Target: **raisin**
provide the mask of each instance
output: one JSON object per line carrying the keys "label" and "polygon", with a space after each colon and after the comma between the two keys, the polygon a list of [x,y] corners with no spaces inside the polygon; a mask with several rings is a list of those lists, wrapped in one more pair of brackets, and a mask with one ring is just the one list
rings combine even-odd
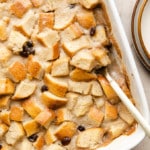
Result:
{"label": "raisin", "polygon": [[26,42],[26,45],[31,48],[32,47],[34,46],[32,41],[30,40]]}
{"label": "raisin", "polygon": [[64,145],[64,146],[69,144],[71,142],[71,138],[69,137],[64,137],[61,141],[62,145]]}
{"label": "raisin", "polygon": [[110,41],[106,46],[105,44],[105,49],[106,47],[109,51],[111,49],[113,45],[112,44]]}
{"label": "raisin", "polygon": [[28,57],[29,55],[29,53],[25,51],[22,51],[18,54],[20,54],[20,56],[24,57]]}
{"label": "raisin", "polygon": [[44,84],[41,88],[41,92],[48,91],[48,87],[45,85]]}
{"label": "raisin", "polygon": [[96,32],[96,27],[92,27],[90,30],[90,36],[94,36]]}
{"label": "raisin", "polygon": [[77,129],[80,131],[84,131],[85,129],[85,127],[81,125],[80,126],[79,125]]}
{"label": "raisin", "polygon": [[3,146],[0,144],[0,148],[1,150]]}
{"label": "raisin", "polygon": [[30,136],[29,135],[28,140],[31,142],[35,142],[37,140],[38,136],[37,134],[34,134]]}

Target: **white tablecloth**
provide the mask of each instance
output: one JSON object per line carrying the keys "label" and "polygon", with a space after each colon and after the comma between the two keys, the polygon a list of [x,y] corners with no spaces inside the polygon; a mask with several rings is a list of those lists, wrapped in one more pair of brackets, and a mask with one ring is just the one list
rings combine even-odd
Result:
{"label": "white tablecloth", "polygon": [[[128,39],[133,51],[134,51],[134,55],[136,60],[136,64],[137,64],[141,79],[144,86],[146,96],[147,96],[148,103],[149,105],[149,109],[150,107],[150,72],[146,71],[146,70],[140,62],[135,53],[135,52],[132,40],[131,33],[131,19],[133,8],[136,2],[136,0],[114,0],[116,3],[116,5],[118,9],[119,13],[121,17],[122,22],[127,35]],[[140,144],[136,146],[133,150],[150,150],[150,139],[146,138],[140,143]]]}

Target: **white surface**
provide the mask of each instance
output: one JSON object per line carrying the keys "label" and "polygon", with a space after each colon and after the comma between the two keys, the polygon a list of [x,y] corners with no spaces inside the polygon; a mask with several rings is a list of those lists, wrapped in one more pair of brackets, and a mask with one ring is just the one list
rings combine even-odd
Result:
{"label": "white surface", "polygon": [[[136,60],[136,64],[137,64],[144,87],[145,93],[147,97],[148,100],[150,99],[150,72],[147,71],[139,61],[139,60],[136,55],[135,52],[133,45],[132,39],[131,36],[131,19],[133,8],[135,4],[136,0],[114,0],[116,3],[117,7],[119,11],[120,16],[124,27],[129,41],[133,51],[134,51],[134,55]],[[134,150],[149,150],[150,148],[150,139],[146,138],[140,143],[140,144],[133,149]],[[149,103],[149,108],[150,106],[150,101],[147,102]]]}

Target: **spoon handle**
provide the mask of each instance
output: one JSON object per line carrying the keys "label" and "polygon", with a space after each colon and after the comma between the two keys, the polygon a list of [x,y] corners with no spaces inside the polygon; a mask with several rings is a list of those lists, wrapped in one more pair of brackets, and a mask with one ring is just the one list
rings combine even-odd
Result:
{"label": "spoon handle", "polygon": [[112,80],[112,78],[107,71],[106,71],[105,75],[111,86],[119,97],[124,104],[128,109],[133,116],[136,120],[141,126],[149,138],[150,138],[150,125],[148,123],[140,113],[138,110],[132,103],[126,95],[119,86],[113,78]]}

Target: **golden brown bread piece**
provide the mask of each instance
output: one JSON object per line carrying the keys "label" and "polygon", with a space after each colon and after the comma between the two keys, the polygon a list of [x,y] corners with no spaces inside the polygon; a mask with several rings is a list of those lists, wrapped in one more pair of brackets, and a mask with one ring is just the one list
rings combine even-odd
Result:
{"label": "golden brown bread piece", "polygon": [[31,0],[32,3],[34,7],[38,7],[42,5],[44,1],[42,0]]}
{"label": "golden brown bread piece", "polygon": [[88,9],[92,9],[94,7],[98,4],[99,4],[99,0],[79,0],[79,1],[84,7]]}
{"label": "golden brown bread piece", "polygon": [[0,21],[0,40],[3,41],[7,40],[8,37],[7,24],[5,21]]}
{"label": "golden brown bread piece", "polygon": [[1,122],[2,122],[7,125],[10,126],[10,111],[6,110],[2,110],[4,111],[0,112],[0,118]]}
{"label": "golden brown bread piece", "polygon": [[9,107],[10,97],[11,96],[2,96],[0,99],[0,109],[4,109]]}
{"label": "golden brown bread piece", "polygon": [[44,138],[44,137],[41,133],[40,136],[39,134],[37,139],[33,144],[34,148],[38,150],[42,150],[43,147],[45,143]]}
{"label": "golden brown bread piece", "polygon": [[6,132],[7,132],[9,128],[6,124],[2,123],[0,123],[0,138],[2,138]]}

